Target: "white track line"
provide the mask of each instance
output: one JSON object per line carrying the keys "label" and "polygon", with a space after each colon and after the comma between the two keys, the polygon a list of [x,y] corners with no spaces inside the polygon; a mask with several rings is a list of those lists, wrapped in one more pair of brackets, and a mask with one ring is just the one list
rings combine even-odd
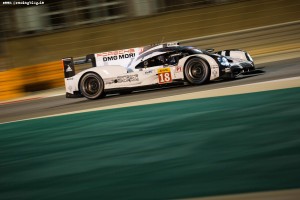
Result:
{"label": "white track line", "polygon": [[136,106],[140,106],[145,105],[162,103],[179,101],[197,99],[213,97],[241,94],[258,92],[274,90],[291,88],[300,87],[300,77],[294,77],[292,78],[288,78],[276,80],[260,82],[235,86],[221,88],[203,91],[189,93],[165,97],[157,98],[152,99],[120,104],[95,108],[76,111],[44,116],[18,120],[0,123],[1,124],[31,120],[44,118],[60,116],[73,114],[111,109],[122,108]]}

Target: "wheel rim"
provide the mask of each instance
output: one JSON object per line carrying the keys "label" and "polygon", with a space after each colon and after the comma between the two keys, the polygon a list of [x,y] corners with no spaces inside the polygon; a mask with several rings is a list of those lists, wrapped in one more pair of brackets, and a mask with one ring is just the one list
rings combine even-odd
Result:
{"label": "wheel rim", "polygon": [[202,63],[197,62],[193,62],[191,65],[189,72],[190,77],[195,80],[202,80],[205,76],[205,69],[203,65],[202,64]]}
{"label": "wheel rim", "polygon": [[84,84],[84,88],[85,92],[89,95],[94,95],[98,93],[99,92],[100,84],[98,80],[96,78],[92,77],[88,77],[85,81]]}

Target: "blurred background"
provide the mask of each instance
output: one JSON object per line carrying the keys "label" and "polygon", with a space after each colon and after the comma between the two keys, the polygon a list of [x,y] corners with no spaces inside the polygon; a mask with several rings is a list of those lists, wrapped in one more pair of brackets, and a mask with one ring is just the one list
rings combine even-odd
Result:
{"label": "blurred background", "polygon": [[[64,199],[138,199],[174,199],[290,189],[296,189],[296,193],[289,195],[283,194],[281,199],[298,199],[300,195],[300,123],[300,69],[300,0],[70,0],[28,1],[6,0],[1,2],[0,11],[0,181],[0,199]],[[259,73],[239,78],[234,81],[222,81],[196,87],[180,87],[135,93],[128,95],[112,95],[97,102],[84,99],[65,99],[64,76],[61,59],[65,57],[80,57],[92,53],[122,49],[178,40],[183,45],[189,45],[204,49],[213,48],[217,51],[224,49],[244,49],[252,55]],[[128,103],[143,102],[161,98],[174,101],[179,96],[187,97],[193,94],[195,98],[208,94],[225,95],[227,90],[239,94],[210,98],[186,100],[88,112],[96,108],[112,108],[117,105],[137,105]],[[268,199],[280,199],[275,193]],[[18,5],[22,2],[34,5]],[[267,199],[262,195],[256,199]],[[40,93],[47,93],[44,98]]]}
{"label": "blurred background", "polygon": [[[1,22],[0,27],[0,81],[1,86],[0,91],[1,95],[0,100],[5,100],[19,97],[27,93],[51,88],[62,87],[64,83],[60,59],[68,56],[77,57],[92,53],[147,45],[164,41],[184,41],[205,36],[271,25],[299,20],[299,0],[274,0],[270,1],[250,0],[70,0],[62,1],[54,0],[52,1],[32,1],[33,5],[14,5],[14,1],[2,1],[0,13]],[[232,39],[225,45],[217,45],[221,42],[225,42],[225,39],[214,40],[210,43],[188,43],[201,48],[211,47],[230,48],[242,48],[246,47],[249,52],[255,55],[258,47],[269,45],[274,49],[275,42],[284,43],[284,49],[290,48],[298,39],[294,32],[293,38],[287,42],[286,35],[282,34],[279,39],[262,44],[266,38],[261,38],[260,43],[250,47],[245,45],[244,41]]]}

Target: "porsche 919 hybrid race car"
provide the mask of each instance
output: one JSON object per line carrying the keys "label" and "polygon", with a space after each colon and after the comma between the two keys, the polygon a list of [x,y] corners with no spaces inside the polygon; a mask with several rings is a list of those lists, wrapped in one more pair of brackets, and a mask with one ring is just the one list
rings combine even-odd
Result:
{"label": "porsche 919 hybrid race car", "polygon": [[[193,47],[185,46],[181,46],[176,42],[156,45],[106,52],[90,54],[81,59],[74,60],[70,57],[62,59],[64,67],[66,94],[66,98],[78,97],[83,96],[89,99],[95,99],[106,96],[104,95],[111,92],[122,93],[128,93],[139,88],[161,86],[181,82],[186,82],[193,85],[201,85],[208,81],[219,79],[234,78],[246,72],[255,70],[254,62],[251,57],[246,51],[240,50],[227,50],[216,52],[212,49],[206,50],[201,50]],[[85,70],[75,75],[75,65],[83,64],[86,63],[91,63],[91,68]]]}

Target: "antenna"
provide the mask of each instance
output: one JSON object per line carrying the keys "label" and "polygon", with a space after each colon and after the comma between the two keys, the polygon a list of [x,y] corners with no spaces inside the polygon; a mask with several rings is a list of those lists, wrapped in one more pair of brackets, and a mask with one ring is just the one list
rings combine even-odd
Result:
{"label": "antenna", "polygon": [[160,44],[163,44],[165,37],[162,37]]}

